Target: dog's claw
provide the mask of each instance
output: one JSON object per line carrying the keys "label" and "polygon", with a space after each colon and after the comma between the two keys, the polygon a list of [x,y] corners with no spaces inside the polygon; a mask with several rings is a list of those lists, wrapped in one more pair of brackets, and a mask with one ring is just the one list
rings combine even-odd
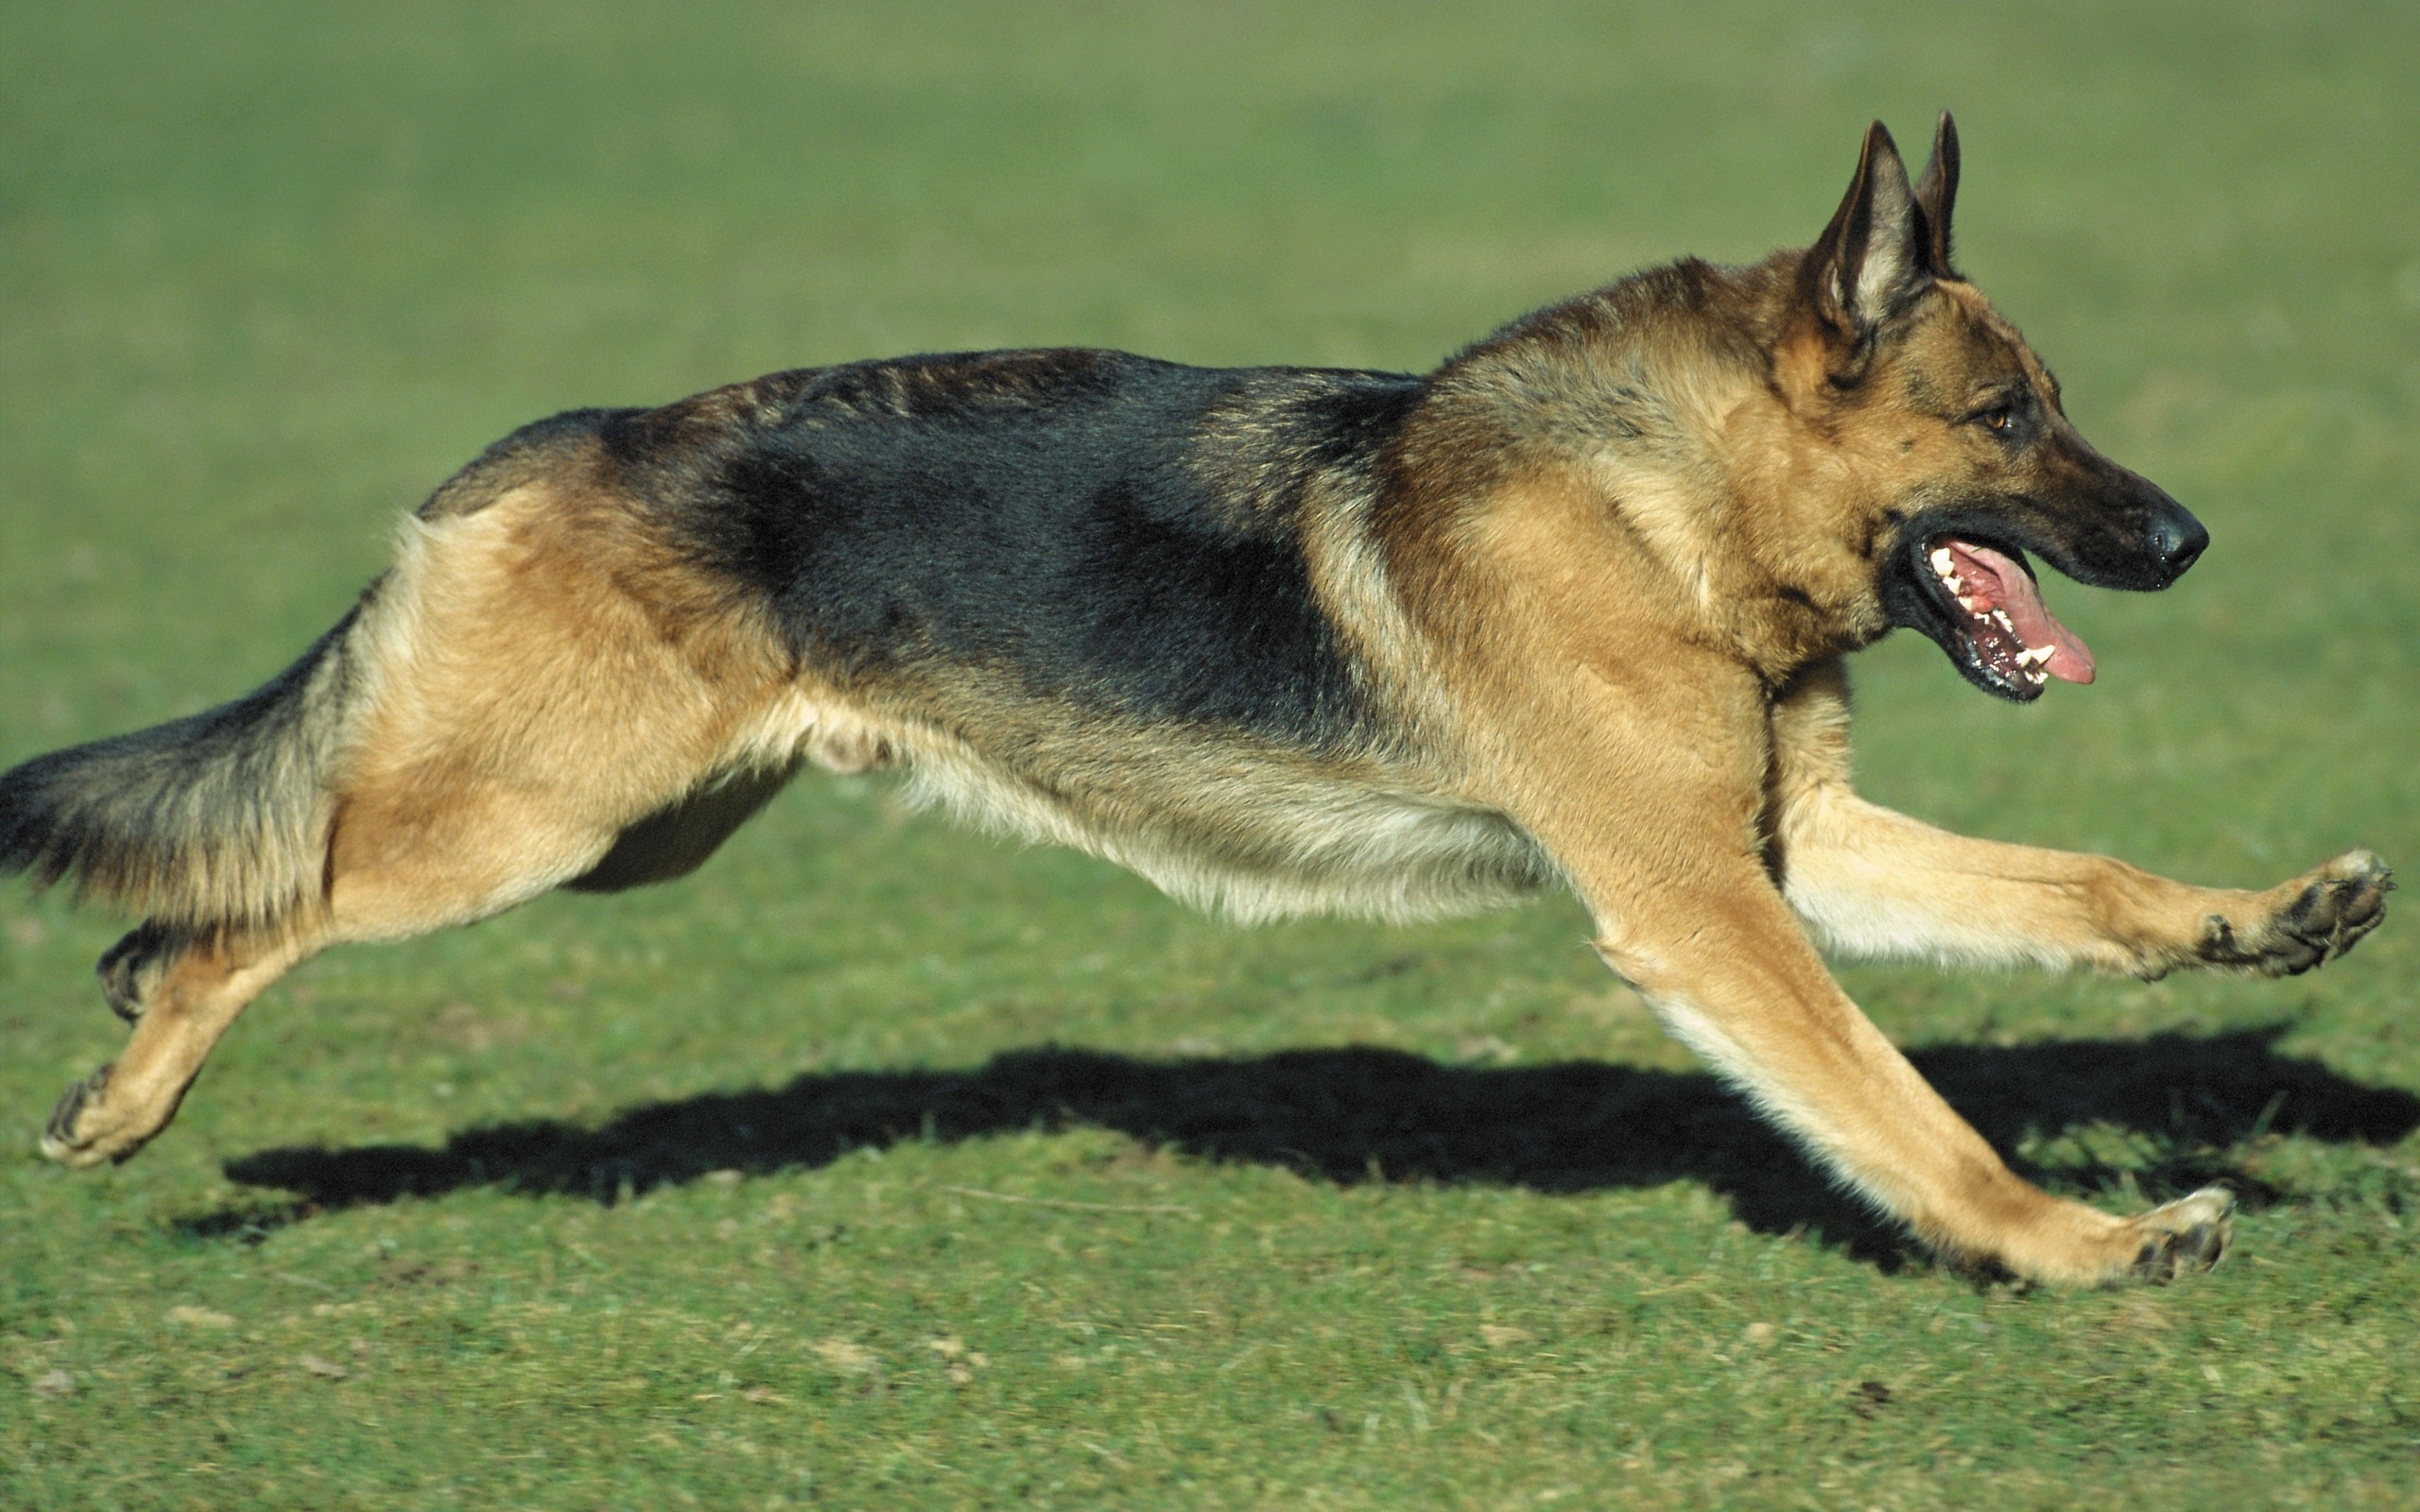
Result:
{"label": "dog's claw", "polygon": [[99,958],[95,968],[106,1003],[114,1014],[130,1025],[138,1022],[167,968],[174,963],[182,939],[176,932],[155,919],[145,922],[117,941]]}
{"label": "dog's claw", "polygon": [[2343,954],[2382,921],[2386,894],[2394,890],[2392,872],[2375,852],[2357,849],[2325,864],[2265,923],[2238,928],[2221,916],[2212,915],[2204,928],[2201,955],[2213,964],[2240,967],[2273,977],[2302,974]]}
{"label": "dog's claw", "polygon": [[44,1157],[75,1169],[98,1163],[107,1155],[89,1139],[79,1136],[78,1129],[87,1107],[107,1089],[114,1064],[105,1064],[90,1074],[70,1084],[58,1101],[45,1125],[40,1146]]}
{"label": "dog's claw", "polygon": [[107,1006],[124,1022],[130,1026],[140,1022],[145,1005],[138,974],[142,959],[139,947],[140,931],[121,940],[102,956],[95,968]]}
{"label": "dog's claw", "polygon": [[2213,1268],[2221,1257],[2232,1239],[2233,1194],[2224,1189],[2210,1186],[2144,1214],[2134,1222],[2145,1236],[2130,1272],[2134,1279],[2153,1284],[2166,1284],[2181,1277]]}

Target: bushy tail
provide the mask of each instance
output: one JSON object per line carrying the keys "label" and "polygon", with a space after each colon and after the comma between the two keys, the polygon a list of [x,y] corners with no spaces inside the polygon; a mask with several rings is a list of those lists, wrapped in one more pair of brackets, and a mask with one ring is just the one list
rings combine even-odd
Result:
{"label": "bushy tail", "polygon": [[0,775],[0,875],[27,871],[39,886],[70,880],[78,894],[176,924],[198,927],[276,927],[321,888],[334,769],[362,677],[351,645],[362,612],[358,606],[284,673],[242,699],[159,727],[44,755]]}

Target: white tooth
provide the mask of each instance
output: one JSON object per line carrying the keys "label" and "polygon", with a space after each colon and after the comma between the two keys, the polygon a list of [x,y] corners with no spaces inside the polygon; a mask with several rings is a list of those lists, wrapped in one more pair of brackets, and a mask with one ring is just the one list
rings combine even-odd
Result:
{"label": "white tooth", "polygon": [[2050,646],[2030,647],[2019,653],[2015,660],[2021,664],[2045,663],[2054,655],[2054,648]]}
{"label": "white tooth", "polygon": [[1954,594],[1962,593],[1965,586],[1962,578],[1954,574],[1948,574],[1944,576],[1943,580],[1947,589]]}
{"label": "white tooth", "polygon": [[1961,606],[1971,613],[1980,613],[1982,610],[1982,604],[1979,598],[1971,596],[1960,595],[1957,600]]}
{"label": "white tooth", "polygon": [[1953,573],[1953,560],[1949,551],[1945,546],[1934,550],[1930,556],[1930,562],[1937,572],[1946,578]]}
{"label": "white tooth", "polygon": [[2047,683],[2047,674],[2028,668],[2024,674],[2031,682],[2038,686]]}
{"label": "white tooth", "polygon": [[1995,610],[1992,615],[1995,622],[2011,634],[2014,633],[2013,623],[2004,610]]}

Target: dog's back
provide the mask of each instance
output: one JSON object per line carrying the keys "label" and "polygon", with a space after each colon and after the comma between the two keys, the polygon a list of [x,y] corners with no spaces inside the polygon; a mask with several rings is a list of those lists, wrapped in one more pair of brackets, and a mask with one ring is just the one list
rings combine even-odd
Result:
{"label": "dog's back", "polygon": [[1374,373],[1191,368],[1105,351],[1045,351],[916,357],[777,376],[654,411],[616,414],[597,433],[619,485],[666,521],[672,545],[764,601],[790,655],[846,689],[894,681],[1013,683],[1015,695],[1146,721],[1178,721],[1335,750],[1353,740],[1359,699],[1356,675],[1313,581],[1302,537],[1311,489],[1369,494],[1381,455],[1423,389],[1418,378]]}

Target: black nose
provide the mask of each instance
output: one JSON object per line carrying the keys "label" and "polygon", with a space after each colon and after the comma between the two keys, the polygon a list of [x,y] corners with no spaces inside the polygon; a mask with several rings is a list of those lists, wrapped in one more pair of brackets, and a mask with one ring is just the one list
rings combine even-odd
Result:
{"label": "black nose", "polygon": [[2159,559],[2167,578],[2172,581],[2189,568],[2208,546],[2208,532],[2191,513],[2171,502],[2155,519],[2150,529],[2150,544]]}

